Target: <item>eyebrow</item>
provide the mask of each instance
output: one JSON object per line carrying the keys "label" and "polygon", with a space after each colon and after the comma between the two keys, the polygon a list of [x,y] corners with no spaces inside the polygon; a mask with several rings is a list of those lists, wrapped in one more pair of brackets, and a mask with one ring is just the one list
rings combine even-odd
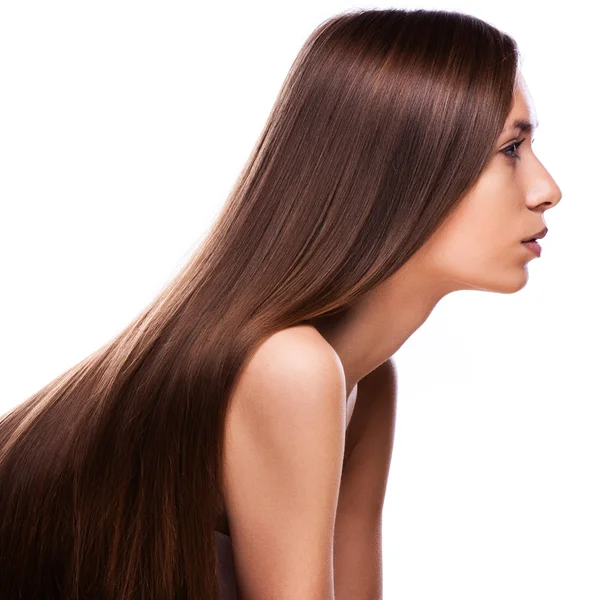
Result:
{"label": "eyebrow", "polygon": [[519,129],[525,133],[533,133],[538,126],[539,126],[539,122],[537,121],[534,123],[524,119],[515,119],[511,124],[502,131],[502,134],[507,133],[514,129]]}

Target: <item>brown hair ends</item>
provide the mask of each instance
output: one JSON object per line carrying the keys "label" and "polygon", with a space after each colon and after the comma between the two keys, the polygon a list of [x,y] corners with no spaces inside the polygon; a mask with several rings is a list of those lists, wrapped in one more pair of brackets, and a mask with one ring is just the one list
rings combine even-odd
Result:
{"label": "brown hair ends", "polygon": [[457,12],[390,9],[356,10],[339,14],[321,23],[306,40],[286,77],[259,139],[207,237],[180,272],[120,334],[0,418],[0,597],[4,600],[117,600],[214,599],[220,597],[214,532],[217,515],[223,510],[221,462],[225,415],[239,375],[260,344],[276,331],[341,311],[402,267],[458,205],[485,168],[511,106],[519,56],[514,39],[478,18]]}

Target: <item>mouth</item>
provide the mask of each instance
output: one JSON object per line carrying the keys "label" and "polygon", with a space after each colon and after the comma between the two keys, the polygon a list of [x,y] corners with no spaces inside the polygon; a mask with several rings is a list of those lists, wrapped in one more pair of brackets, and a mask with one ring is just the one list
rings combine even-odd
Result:
{"label": "mouth", "polygon": [[525,241],[521,242],[522,245],[535,255],[535,256],[540,257],[542,249],[535,239],[533,239],[529,241]]}
{"label": "mouth", "polygon": [[548,228],[546,227],[539,232],[535,234],[531,237],[527,239],[522,241],[521,243],[535,242],[539,239],[544,238],[548,231]]}

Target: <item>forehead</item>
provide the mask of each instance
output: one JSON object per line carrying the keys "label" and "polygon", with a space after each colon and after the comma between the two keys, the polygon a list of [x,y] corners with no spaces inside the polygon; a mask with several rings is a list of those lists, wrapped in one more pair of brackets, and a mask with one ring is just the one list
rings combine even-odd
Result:
{"label": "forehead", "polygon": [[528,121],[533,124],[534,128],[538,125],[536,112],[532,98],[523,76],[519,73],[516,80],[513,98],[513,104],[505,123],[505,132],[510,132],[515,121]]}

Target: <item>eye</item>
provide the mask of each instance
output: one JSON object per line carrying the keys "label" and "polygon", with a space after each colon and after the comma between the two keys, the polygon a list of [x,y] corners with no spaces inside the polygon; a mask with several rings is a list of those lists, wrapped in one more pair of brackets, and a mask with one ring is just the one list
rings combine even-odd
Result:
{"label": "eye", "polygon": [[511,145],[501,150],[506,156],[514,160],[515,159],[520,159],[519,155],[515,153],[516,149],[522,144],[525,139],[524,137],[523,139],[517,142],[512,143]]}

